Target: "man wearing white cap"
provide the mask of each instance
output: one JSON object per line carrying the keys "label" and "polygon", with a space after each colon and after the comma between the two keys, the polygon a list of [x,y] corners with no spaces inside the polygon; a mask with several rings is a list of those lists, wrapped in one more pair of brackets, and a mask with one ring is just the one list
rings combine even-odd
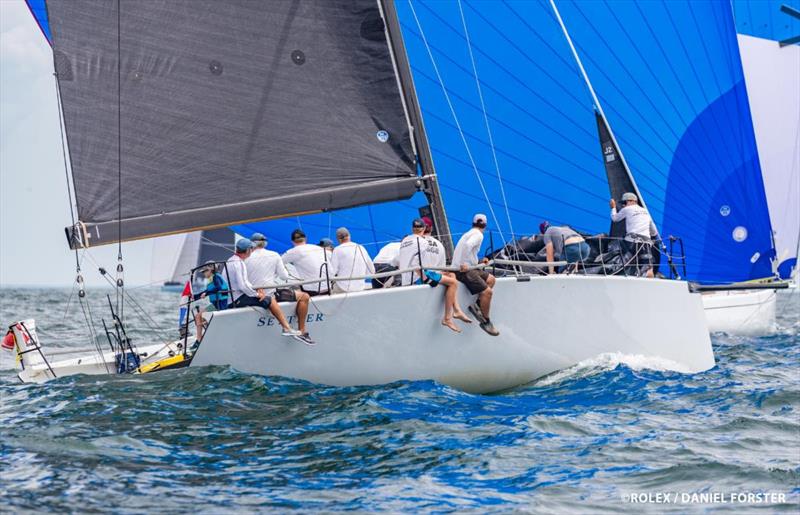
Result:
{"label": "man wearing white cap", "polygon": [[[276,252],[267,249],[267,240],[264,234],[256,232],[250,238],[253,244],[253,249],[250,256],[245,262],[245,266],[249,281],[256,287],[288,282],[290,277],[280,255]],[[265,294],[279,302],[296,302],[295,312],[301,337],[297,338],[308,344],[314,343],[306,329],[306,323],[309,307],[310,296],[304,292],[290,288],[272,288],[264,290]]]}
{"label": "man wearing white cap", "polygon": [[643,267],[646,267],[646,276],[651,279],[654,275],[651,264],[652,238],[658,237],[658,233],[650,215],[646,209],[638,204],[638,197],[633,193],[627,192],[622,195],[623,208],[617,212],[615,199],[610,199],[611,219],[614,223],[625,220],[626,228],[626,235],[623,241],[624,249],[635,257],[637,269],[640,263],[644,262]]}
{"label": "man wearing white cap", "polygon": [[[466,285],[471,294],[479,296],[476,303],[469,306],[469,311],[478,319],[481,328],[489,334],[495,336],[500,335],[491,322],[489,315],[495,277],[483,269],[479,270],[471,267],[478,265],[478,254],[483,242],[483,233],[487,226],[487,219],[485,214],[476,214],[473,218],[472,228],[461,236],[455,248],[452,261],[452,265],[460,268],[455,277]],[[482,262],[488,262],[488,258],[484,258]]]}

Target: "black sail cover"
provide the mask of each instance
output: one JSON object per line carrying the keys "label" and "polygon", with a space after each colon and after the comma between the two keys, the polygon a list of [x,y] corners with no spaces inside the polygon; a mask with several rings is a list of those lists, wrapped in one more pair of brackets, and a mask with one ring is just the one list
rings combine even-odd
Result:
{"label": "black sail cover", "polygon": [[[619,204],[623,194],[627,192],[634,192],[641,200],[641,197],[631,178],[631,176],[622,159],[619,151],[611,135],[605,120],[598,112],[595,112],[598,131],[609,188],[610,195]],[[626,236],[626,231],[625,220],[618,222],[611,222],[610,236],[620,238]]]}
{"label": "black sail cover", "polygon": [[47,0],[47,6],[81,230],[71,231],[71,246],[88,246],[178,232],[410,197],[416,189],[417,173],[411,137],[378,3],[374,0]]}

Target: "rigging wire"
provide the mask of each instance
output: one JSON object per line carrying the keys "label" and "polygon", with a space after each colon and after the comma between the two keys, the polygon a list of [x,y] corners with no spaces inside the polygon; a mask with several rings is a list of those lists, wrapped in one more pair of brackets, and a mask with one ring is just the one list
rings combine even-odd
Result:
{"label": "rigging wire", "polygon": [[467,44],[481,106],[490,146],[500,188],[501,194],[507,217],[512,241],[516,239],[504,187],[496,152],[491,129],[489,122],[477,69],[470,38],[463,9],[461,0],[457,0]]}
{"label": "rigging wire", "polygon": [[503,242],[504,247],[507,243],[484,184],[473,157],[468,143],[459,121],[453,105],[440,73],[431,49],[429,45],[413,4],[412,0],[408,0],[410,8],[420,32],[422,39],[444,95],[454,120],[458,128],[461,139],[465,147],[468,156],[485,199],[493,220],[498,229],[498,232]]}
{"label": "rigging wire", "polygon": [[[85,299],[86,295],[81,265],[82,257],[76,247],[74,251],[76,267],[76,275],[63,317],[62,322],[66,320],[76,288],[78,291],[78,300],[90,338],[102,363],[108,372],[108,368],[103,357],[102,350],[98,341],[90,308]],[[73,202],[72,188],[70,179],[65,130],[60,85],[58,81],[58,74],[54,63],[54,76],[59,122],[60,138],[68,197],[72,231],[77,226],[75,214],[77,207],[77,202]]]}
{"label": "rigging wire", "polygon": [[[143,317],[150,330],[168,340],[170,336],[161,329],[156,321],[152,318],[135,298],[128,291],[124,291],[124,294],[129,302],[137,313]],[[99,263],[93,255],[88,249],[85,253],[99,270],[105,270]],[[110,286],[114,287],[115,285],[113,281],[108,276],[108,274],[103,274],[101,271],[101,276],[107,281]]]}
{"label": "rigging wire", "polygon": [[124,323],[124,273],[122,243],[122,159],[121,154],[122,138],[121,133],[122,129],[121,116],[121,70],[122,66],[121,55],[121,0],[117,0],[117,94],[118,150],[118,218],[117,222],[118,228],[118,251],[116,273],[116,284],[115,289],[116,295],[117,311],[119,314],[120,323]]}

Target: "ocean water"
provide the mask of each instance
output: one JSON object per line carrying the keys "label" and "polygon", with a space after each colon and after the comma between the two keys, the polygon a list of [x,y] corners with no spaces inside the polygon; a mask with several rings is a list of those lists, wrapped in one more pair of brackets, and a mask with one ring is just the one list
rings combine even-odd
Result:
{"label": "ocean water", "polygon": [[[780,295],[779,334],[761,338],[713,337],[717,366],[706,373],[687,375],[661,370],[658,361],[638,360],[623,356],[601,356],[512,391],[490,396],[470,395],[433,382],[402,382],[376,387],[331,388],[283,378],[247,375],[225,367],[188,369],[139,377],[74,376],[39,385],[18,384],[9,352],[0,357],[0,512],[92,512],[141,513],[330,512],[347,510],[397,512],[557,513],[632,512],[798,512],[800,501],[800,295]],[[87,342],[86,328],[69,290],[6,289],[0,292],[0,321],[5,325],[23,317],[36,317],[42,343],[49,347],[84,346]],[[126,314],[134,337],[141,342],[175,331],[177,294],[142,288],[132,293],[155,319],[148,320],[129,305]],[[89,291],[94,319],[105,316],[103,290]]]}

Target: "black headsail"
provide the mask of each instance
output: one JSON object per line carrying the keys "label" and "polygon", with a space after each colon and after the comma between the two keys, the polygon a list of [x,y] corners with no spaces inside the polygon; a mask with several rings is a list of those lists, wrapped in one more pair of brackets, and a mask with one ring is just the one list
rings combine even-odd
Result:
{"label": "black headsail", "polygon": [[[220,1],[210,0],[46,0],[77,200],[78,227],[68,229],[71,246],[93,246],[126,240],[411,197],[419,184],[409,125],[386,37],[375,37],[383,32],[379,4],[374,0]],[[118,184],[118,158],[121,163],[121,189]]]}
{"label": "black headsail", "polygon": [[[628,171],[606,122],[602,115],[595,111],[600,143],[611,197],[619,202],[623,194],[627,192],[634,192],[641,200],[641,196]],[[624,237],[626,233],[624,221],[611,223],[611,229],[610,236],[615,237]]]}

